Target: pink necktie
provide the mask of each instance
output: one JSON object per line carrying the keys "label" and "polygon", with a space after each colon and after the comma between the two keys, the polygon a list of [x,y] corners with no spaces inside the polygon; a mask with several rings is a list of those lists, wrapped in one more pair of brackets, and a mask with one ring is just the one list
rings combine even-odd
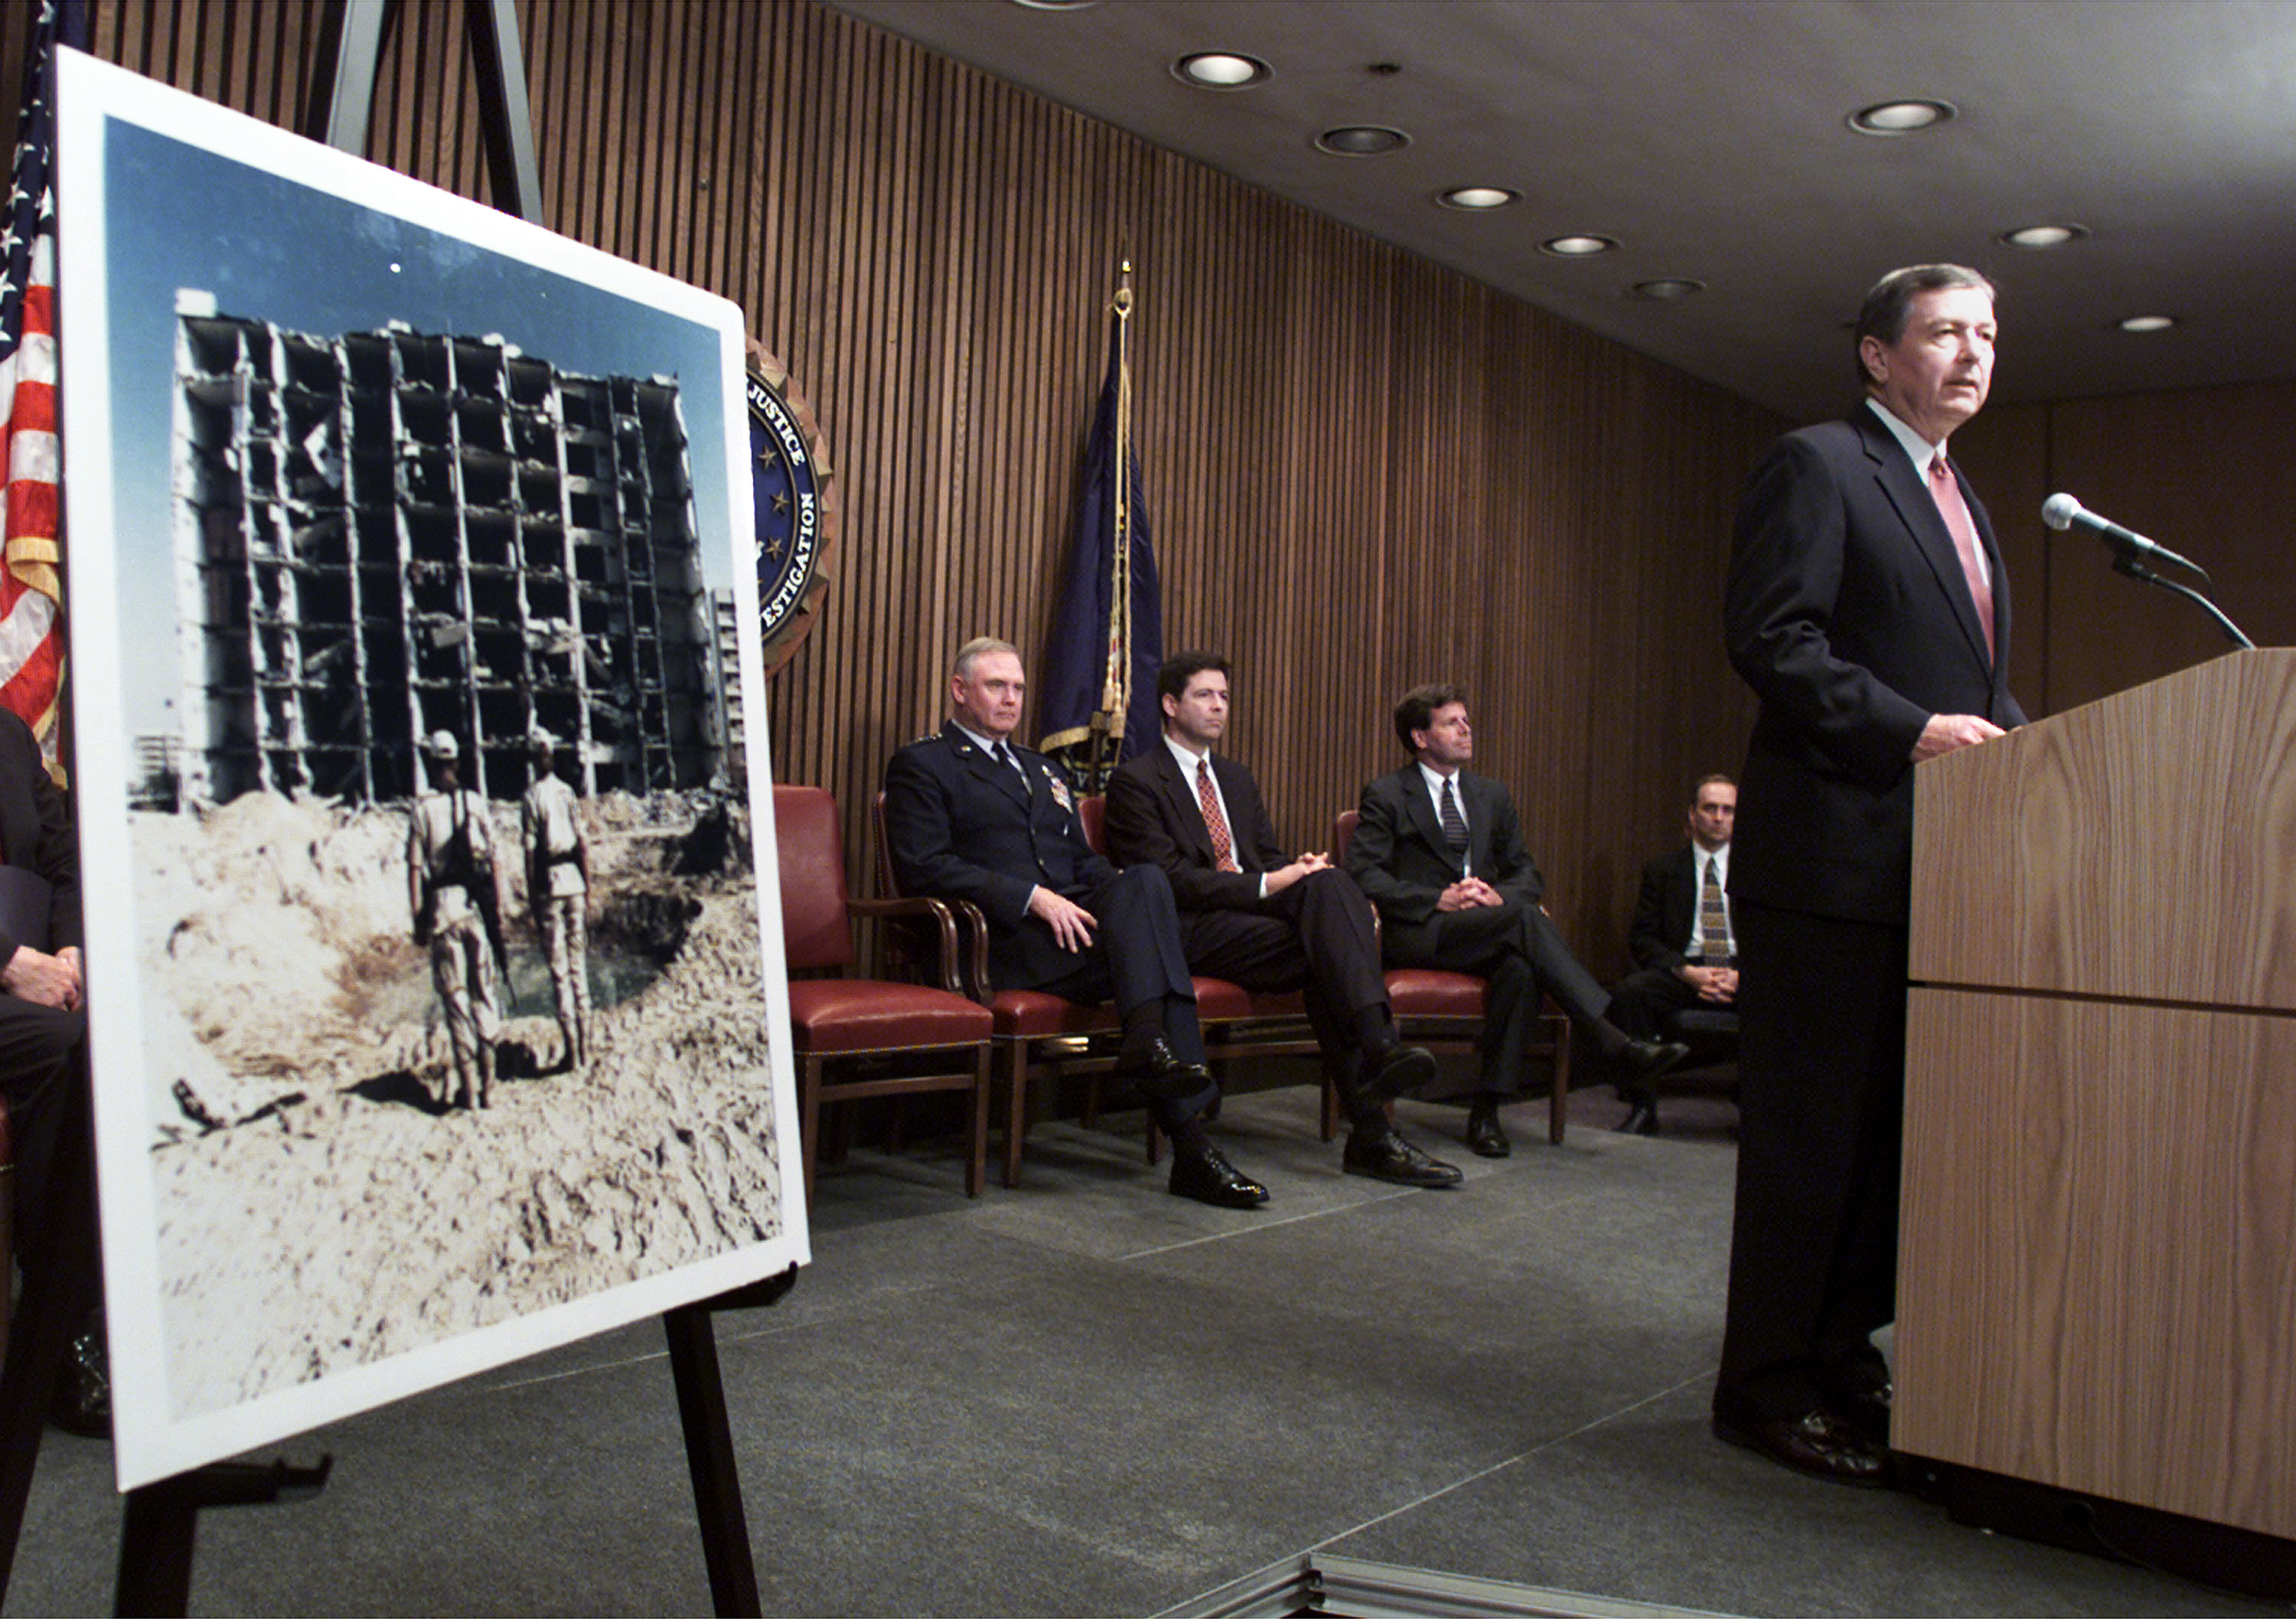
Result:
{"label": "pink necktie", "polygon": [[1996,654],[1992,592],[1980,562],[1980,542],[1965,501],[1944,455],[1938,454],[1930,464],[1929,489],[1953,538],[1970,594],[1982,629],[1989,664]]}

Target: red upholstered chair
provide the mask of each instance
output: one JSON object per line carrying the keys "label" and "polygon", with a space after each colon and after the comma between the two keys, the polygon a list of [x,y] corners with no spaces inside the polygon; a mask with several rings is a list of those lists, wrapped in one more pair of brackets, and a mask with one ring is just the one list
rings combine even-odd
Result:
{"label": "red upholstered chair", "polygon": [[[1433,968],[1395,968],[1383,974],[1399,1034],[1441,1055],[1472,1055],[1486,1013],[1486,981],[1476,975]],[[1568,1017],[1549,1001],[1542,1015],[1547,1040],[1530,1048],[1530,1054],[1550,1056],[1553,1078],[1549,1122],[1549,1142],[1559,1145],[1564,1139],[1570,1055],[1570,1029]],[[1332,859],[1341,865],[1360,818],[1352,809],[1339,815],[1333,827]],[[1325,1140],[1336,1134],[1341,1112],[1336,1089],[1325,1081],[1322,1125]]]}
{"label": "red upholstered chair", "polygon": [[[832,795],[819,788],[775,785],[774,805],[785,954],[791,972],[837,969],[840,976],[791,980],[789,990],[791,1026],[798,1068],[804,1173],[808,1202],[814,1188],[821,1103],[944,1090],[970,1091],[966,1195],[977,1197],[984,1179],[993,1022],[989,1010],[961,991],[956,921],[947,907],[931,900],[857,900],[848,895],[837,811]],[[936,931],[942,940],[943,987],[842,976],[856,962],[851,916],[912,919]],[[832,1066],[852,1076],[832,1080]]]}

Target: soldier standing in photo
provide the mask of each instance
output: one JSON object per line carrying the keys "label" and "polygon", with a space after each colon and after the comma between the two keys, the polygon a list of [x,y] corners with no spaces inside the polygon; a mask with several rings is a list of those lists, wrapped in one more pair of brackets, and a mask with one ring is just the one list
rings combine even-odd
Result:
{"label": "soldier standing in photo", "polygon": [[498,969],[501,895],[489,818],[482,798],[459,785],[459,745],[451,732],[434,731],[424,743],[435,791],[420,794],[413,806],[408,848],[409,886],[416,940],[429,947],[434,980],[443,1003],[459,1083],[451,1103],[476,1108],[488,1107],[496,1069],[495,1046],[503,1024]]}
{"label": "soldier standing in photo", "polygon": [[529,908],[548,961],[557,1019],[565,1045],[565,1071],[580,1072],[588,1061],[587,1022],[591,1007],[587,976],[586,908],[590,877],[590,851],[577,814],[577,799],[572,788],[552,771],[554,738],[538,727],[529,736],[535,778],[521,801],[521,835],[526,865]]}

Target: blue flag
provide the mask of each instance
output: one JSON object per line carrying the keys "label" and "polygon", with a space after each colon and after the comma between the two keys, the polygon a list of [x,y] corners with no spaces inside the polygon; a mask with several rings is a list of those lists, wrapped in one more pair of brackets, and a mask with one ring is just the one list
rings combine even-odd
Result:
{"label": "blue flag", "polygon": [[1138,457],[1131,439],[1130,382],[1127,333],[1131,298],[1128,287],[1117,294],[1107,374],[1092,431],[1065,582],[1048,645],[1040,713],[1042,751],[1061,761],[1080,790],[1099,793],[1116,765],[1150,745],[1160,732],[1160,712],[1153,687],[1161,660],[1160,600]]}

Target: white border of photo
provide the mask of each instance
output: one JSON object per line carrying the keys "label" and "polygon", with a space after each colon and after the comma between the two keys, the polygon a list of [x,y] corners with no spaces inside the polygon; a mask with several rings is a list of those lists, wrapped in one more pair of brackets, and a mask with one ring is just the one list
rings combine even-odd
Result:
{"label": "white border of photo", "polygon": [[[87,968],[119,1487],[123,1492],[673,1308],[713,1297],[810,1260],[790,1041],[758,614],[742,312],[734,303],[476,203],[74,52],[59,52],[59,302],[72,728],[87,937]],[[135,225],[106,217],[105,132],[117,123],[133,124],[459,241],[517,265],[534,266],[715,331],[726,489],[723,527],[702,519],[701,545],[727,548],[739,624],[742,696],[781,1201],[775,1237],[676,1269],[180,1420],[168,1410],[151,1155],[156,1132],[143,1062],[144,997],[127,816],[131,748],[122,666],[131,641],[173,633],[173,626],[119,622],[114,460],[107,286],[114,230]],[[301,256],[353,248],[314,240],[292,218],[244,218],[236,228],[251,243],[267,233],[280,250]],[[414,308],[405,316],[418,329],[441,330],[434,312]],[[200,265],[185,263],[178,284],[208,285]],[[688,394],[709,380],[683,378]]]}

